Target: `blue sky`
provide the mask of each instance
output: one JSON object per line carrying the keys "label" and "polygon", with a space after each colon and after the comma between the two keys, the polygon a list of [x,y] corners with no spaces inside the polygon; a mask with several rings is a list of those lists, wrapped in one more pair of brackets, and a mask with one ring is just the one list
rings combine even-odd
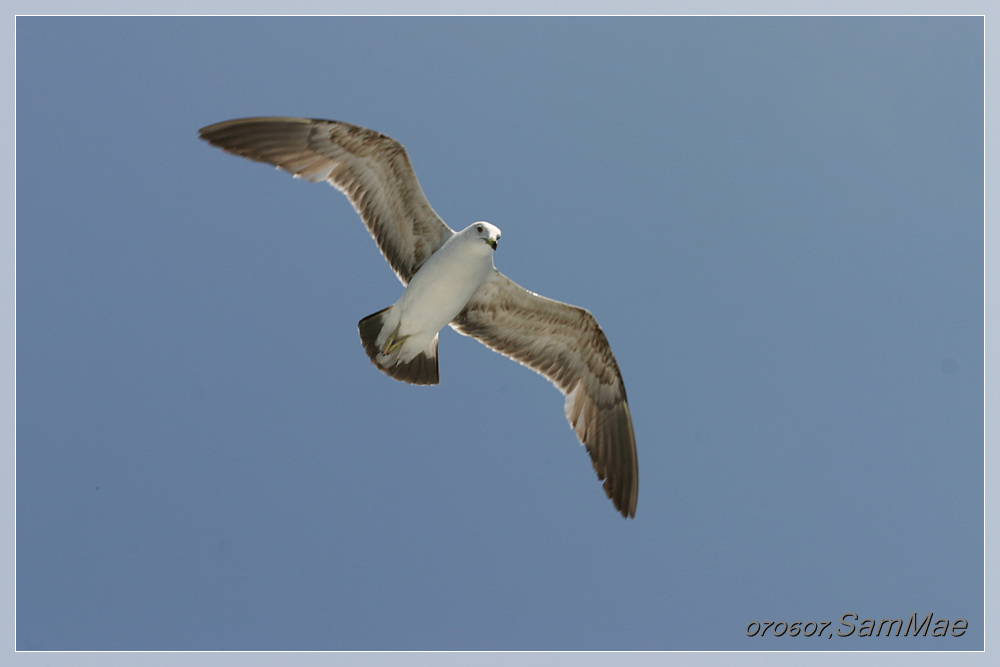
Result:
{"label": "blue sky", "polygon": [[[17,647],[50,650],[618,649],[973,650],[983,648],[983,20],[972,18],[352,19],[18,18],[17,30]],[[448,330],[440,338],[441,386],[421,389],[392,381],[372,367],[357,340],[357,320],[396,301],[402,289],[343,195],[213,149],[196,138],[203,125],[253,114],[342,119],[384,132],[405,144],[432,206],[454,229],[485,219],[504,230],[496,266],[530,290],[591,309],[611,341],[628,390],[639,450],[640,492],[635,521],[617,516],[562,414],[562,396],[541,377]],[[842,616],[907,617],[913,612],[969,621],[962,638],[749,638],[745,629],[755,621],[839,622]]]}

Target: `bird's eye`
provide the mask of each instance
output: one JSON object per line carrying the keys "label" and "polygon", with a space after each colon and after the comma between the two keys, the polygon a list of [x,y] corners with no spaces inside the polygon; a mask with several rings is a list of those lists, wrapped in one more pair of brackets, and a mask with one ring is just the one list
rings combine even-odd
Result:
{"label": "bird's eye", "polygon": [[477,232],[481,233],[482,231],[483,233],[483,227],[484,226],[481,225],[477,226]]}

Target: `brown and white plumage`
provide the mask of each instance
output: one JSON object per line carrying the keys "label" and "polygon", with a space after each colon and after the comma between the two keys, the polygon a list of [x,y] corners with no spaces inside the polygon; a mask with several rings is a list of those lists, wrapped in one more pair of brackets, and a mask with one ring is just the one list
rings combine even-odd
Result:
{"label": "brown and white plumage", "polygon": [[202,139],[229,152],[257,161],[271,164],[300,178],[313,182],[327,181],[347,196],[404,286],[416,271],[454,232],[434,211],[425,197],[403,146],[391,138],[368,129],[346,123],[296,118],[264,117],[225,121],[199,130]]}
{"label": "brown and white plumage", "polygon": [[[593,316],[584,309],[545,298],[522,288],[495,269],[479,241],[485,241],[495,249],[500,231],[488,223],[475,223],[457,234],[436,215],[423,193],[403,146],[389,137],[361,127],[335,121],[277,117],[231,120],[200,129],[202,139],[231,153],[270,164],[312,182],[327,181],[347,196],[406,289],[398,304],[363,319],[359,325],[366,350],[377,367],[397,379],[420,384],[437,383],[437,326],[446,324],[547,377],[566,396],[565,413],[580,441],[586,446],[606,493],[623,516],[634,517],[638,486],[637,457],[632,423],[621,374],[606,338]],[[485,270],[460,272],[472,296],[447,284],[454,265],[474,262]],[[415,311],[438,310],[438,320]],[[427,261],[441,249],[440,257]]]}

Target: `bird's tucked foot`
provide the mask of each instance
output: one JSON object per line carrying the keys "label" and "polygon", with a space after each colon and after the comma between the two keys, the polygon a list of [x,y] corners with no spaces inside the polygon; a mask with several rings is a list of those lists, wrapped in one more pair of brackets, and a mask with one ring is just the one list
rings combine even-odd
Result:
{"label": "bird's tucked foot", "polygon": [[400,324],[397,324],[396,328],[390,335],[381,348],[381,353],[387,356],[391,354],[402,346],[405,341],[411,336],[408,335],[398,336],[400,327]]}

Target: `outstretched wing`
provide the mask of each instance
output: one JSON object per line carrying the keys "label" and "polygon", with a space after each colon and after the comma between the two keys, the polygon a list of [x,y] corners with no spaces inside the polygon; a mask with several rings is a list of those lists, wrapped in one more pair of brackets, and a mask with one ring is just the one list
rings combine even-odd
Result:
{"label": "outstretched wing", "polygon": [[495,272],[479,289],[451,325],[459,333],[475,338],[489,347],[531,368],[549,379],[566,396],[565,413],[579,439],[587,448],[598,476],[604,483],[605,492],[624,517],[634,517],[637,501],[638,481],[637,458],[633,428],[622,377],[607,340],[594,317],[584,309],[542,297],[521,287],[499,272]]}
{"label": "outstretched wing", "polygon": [[269,163],[311,182],[327,181],[348,197],[396,274],[405,286],[424,262],[454,233],[432,209],[422,190],[403,146],[391,138],[369,129],[337,121],[297,118],[262,117],[226,121],[202,128],[199,132],[201,138],[231,153],[257,161]]}

